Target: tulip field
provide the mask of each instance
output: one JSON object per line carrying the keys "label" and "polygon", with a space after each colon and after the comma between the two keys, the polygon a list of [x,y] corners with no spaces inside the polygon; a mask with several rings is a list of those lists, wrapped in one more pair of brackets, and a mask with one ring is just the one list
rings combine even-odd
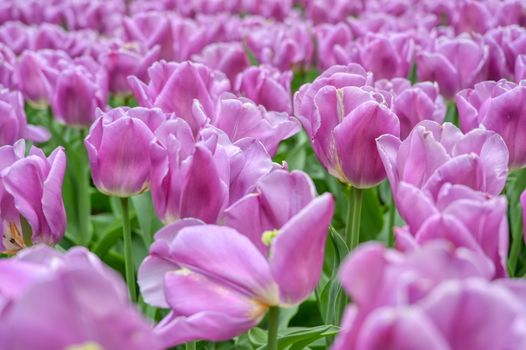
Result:
{"label": "tulip field", "polygon": [[526,156],[526,0],[0,0],[0,350],[526,350]]}

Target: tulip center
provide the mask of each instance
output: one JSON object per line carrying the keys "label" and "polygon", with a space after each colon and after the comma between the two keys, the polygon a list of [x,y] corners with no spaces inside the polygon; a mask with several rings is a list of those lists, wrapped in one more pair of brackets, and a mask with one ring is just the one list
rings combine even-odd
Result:
{"label": "tulip center", "polygon": [[266,246],[270,246],[272,242],[278,234],[280,232],[277,230],[268,230],[262,233],[262,241]]}
{"label": "tulip center", "polygon": [[15,223],[4,223],[4,229],[2,235],[2,241],[5,253],[9,254],[13,254],[25,247],[23,237],[21,232]]}
{"label": "tulip center", "polygon": [[83,344],[72,345],[67,347],[66,350],[104,350],[98,343],[89,341],[91,342],[81,343]]}

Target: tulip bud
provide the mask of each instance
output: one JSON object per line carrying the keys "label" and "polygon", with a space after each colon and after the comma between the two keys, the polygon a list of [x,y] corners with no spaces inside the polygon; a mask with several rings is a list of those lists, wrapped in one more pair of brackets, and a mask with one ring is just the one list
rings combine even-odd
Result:
{"label": "tulip bud", "polygon": [[154,132],[166,118],[165,114],[159,109],[138,108],[116,108],[106,113],[99,111],[99,117],[91,127],[85,142],[89,158],[92,176],[95,186],[103,193],[114,196],[127,197],[144,192],[150,187],[150,170],[151,166],[149,152],[150,145],[155,139]]}

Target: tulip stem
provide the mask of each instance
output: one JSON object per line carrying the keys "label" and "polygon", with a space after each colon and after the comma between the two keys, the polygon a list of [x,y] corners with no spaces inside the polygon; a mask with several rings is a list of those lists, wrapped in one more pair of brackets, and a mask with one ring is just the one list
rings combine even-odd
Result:
{"label": "tulip stem", "polygon": [[79,134],[80,138],[79,155],[81,158],[77,165],[81,168],[78,170],[80,175],[77,183],[78,207],[79,241],[81,245],[87,245],[89,237],[89,230],[91,210],[91,202],[89,190],[90,184],[89,167],[85,148],[83,145],[83,141],[85,137],[85,130],[81,128]]}
{"label": "tulip stem", "polygon": [[360,239],[360,224],[362,207],[363,197],[363,192],[361,189],[348,186],[348,196],[349,200],[348,207],[346,224],[345,235],[346,241],[349,246],[349,250],[353,250],[354,248],[358,246]]}
{"label": "tulip stem", "polygon": [[394,244],[394,227],[395,215],[396,209],[394,201],[394,194],[392,194],[391,197],[389,210],[388,223],[388,246],[393,248]]}
{"label": "tulip stem", "polygon": [[269,308],[268,321],[268,339],[267,350],[278,350],[278,337],[279,315],[279,311],[280,311],[278,306],[274,306]]}
{"label": "tulip stem", "polygon": [[129,290],[130,298],[132,302],[136,302],[137,300],[136,286],[134,272],[132,254],[132,242],[130,222],[129,211],[129,199],[125,197],[121,199],[122,214],[123,224],[123,233],[124,249],[125,271],[126,282]]}
{"label": "tulip stem", "polygon": [[520,195],[526,185],[526,169],[521,169],[516,175],[511,187],[508,192],[508,208],[511,225],[511,236],[512,240],[508,263],[509,276],[514,277],[516,274],[517,261],[524,243],[523,244],[522,226],[523,224],[520,201]]}
{"label": "tulip stem", "polygon": [[196,350],[196,342],[188,342],[190,343],[186,343],[185,348],[187,350]]}

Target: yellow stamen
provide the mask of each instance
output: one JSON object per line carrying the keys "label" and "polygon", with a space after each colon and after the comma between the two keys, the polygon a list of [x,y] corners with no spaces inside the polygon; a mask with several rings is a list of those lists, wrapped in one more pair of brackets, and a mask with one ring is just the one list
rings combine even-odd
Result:
{"label": "yellow stamen", "polygon": [[262,242],[267,246],[270,246],[272,242],[278,234],[280,232],[277,230],[270,230],[263,232],[262,238]]}
{"label": "yellow stamen", "polygon": [[76,345],[72,345],[66,348],[65,350],[104,350],[98,343],[89,341],[85,343]]}

